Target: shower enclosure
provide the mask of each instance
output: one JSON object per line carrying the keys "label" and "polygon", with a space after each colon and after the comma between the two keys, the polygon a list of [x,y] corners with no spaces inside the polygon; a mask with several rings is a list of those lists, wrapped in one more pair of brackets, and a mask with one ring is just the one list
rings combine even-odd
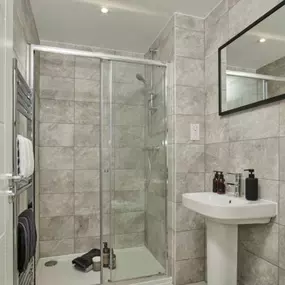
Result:
{"label": "shower enclosure", "polygon": [[[63,133],[74,130],[73,143],[68,145],[68,157],[73,156],[70,165],[54,170],[56,163],[46,163],[46,152],[51,150],[43,144],[39,163],[45,181],[39,181],[46,191],[46,186],[56,173],[58,182],[61,176],[58,172],[70,171],[74,187],[68,194],[73,204],[68,214],[74,222],[74,231],[69,233],[68,239],[72,242],[67,253],[79,256],[95,247],[102,248],[103,242],[107,242],[111,250],[110,261],[116,256],[116,268],[104,268],[102,263],[99,282],[94,283],[114,282],[146,277],[167,275],[167,158],[166,147],[167,143],[166,98],[166,65],[160,62],[139,58],[123,57],[85,51],[39,46],[31,46],[31,74],[35,74],[34,57],[38,52],[43,60],[41,64],[42,75],[39,93],[41,110],[40,121],[40,137],[44,137],[43,141],[51,142],[49,131],[54,129],[61,112],[69,112],[69,106],[73,114],[66,125],[61,127]],[[47,72],[51,73],[52,80],[56,79],[56,67],[45,66],[57,55],[62,55],[72,61],[71,69],[74,61],[75,70],[65,82],[75,80],[74,97],[64,94],[60,89],[49,93],[46,89]],[[41,233],[46,231],[45,223],[49,216],[57,217],[52,211],[47,209],[52,195],[47,196],[44,192],[41,197],[40,242],[44,248],[48,238]],[[51,185],[48,192],[57,195]],[[50,237],[51,242],[56,238],[56,233]],[[55,117],[55,112],[60,112]],[[56,258],[57,254],[51,257]]]}

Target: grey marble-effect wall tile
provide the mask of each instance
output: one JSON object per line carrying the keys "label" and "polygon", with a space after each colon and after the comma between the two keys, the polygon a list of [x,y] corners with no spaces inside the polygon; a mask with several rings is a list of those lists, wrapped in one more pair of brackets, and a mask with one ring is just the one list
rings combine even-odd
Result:
{"label": "grey marble-effect wall tile", "polygon": [[129,169],[127,170],[121,170],[117,169],[116,171],[115,169],[115,179],[116,191],[131,191],[135,190],[139,191],[139,190],[143,191],[144,187],[144,175],[142,169],[140,170]]}
{"label": "grey marble-effect wall tile", "polygon": [[143,106],[134,106],[119,104],[113,104],[113,117],[114,115],[113,121],[115,125],[139,126],[144,126],[145,114],[145,110]]}
{"label": "grey marble-effect wall tile", "polygon": [[89,80],[81,79],[75,79],[75,101],[94,102],[100,102],[100,81]]}
{"label": "grey marble-effect wall tile", "polygon": [[40,55],[41,57],[40,70],[40,74],[43,75],[52,76],[63,77],[74,78],[75,72],[75,60],[74,56],[65,55],[50,53],[46,53],[42,52]]}
{"label": "grey marble-effect wall tile", "polygon": [[274,137],[278,136],[279,130],[279,104],[275,104],[261,108],[255,109],[253,113],[252,110],[246,111],[229,117],[229,130],[230,140],[233,141],[249,139],[256,139],[263,138]]}
{"label": "grey marble-effect wall tile", "polygon": [[[197,144],[204,144],[205,140],[205,127],[204,116],[192,116],[180,115],[176,115],[176,126],[175,139],[176,143]],[[200,140],[191,140],[191,124],[198,124],[199,128]]]}
{"label": "grey marble-effect wall tile", "polygon": [[182,14],[178,13],[175,13],[175,25],[178,27],[184,28],[186,29],[198,31],[203,32],[204,30],[204,19],[187,15]]}
{"label": "grey marble-effect wall tile", "polygon": [[230,9],[237,4],[240,0],[228,0],[228,8]]}
{"label": "grey marble-effect wall tile", "polygon": [[283,181],[285,181],[285,137],[284,139],[283,137],[279,139],[279,146],[280,152],[279,156],[280,155],[279,159],[280,163],[280,175],[279,179]]}
{"label": "grey marble-effect wall tile", "polygon": [[114,135],[113,140],[114,138],[114,144],[116,148],[129,147],[141,147],[141,149],[144,145],[144,127],[142,126],[116,126],[114,129]]}
{"label": "grey marble-effect wall tile", "polygon": [[75,60],[75,78],[78,79],[83,79],[100,81],[100,76],[101,72],[100,67],[100,61],[99,59],[85,58],[80,57],[76,57]]}
{"label": "grey marble-effect wall tile", "polygon": [[[228,159],[230,163],[230,172],[242,172],[243,169],[251,168],[255,169],[256,176],[260,178],[267,179],[272,179],[276,180],[280,177],[278,176],[279,170],[279,161],[278,138],[271,138],[269,139],[264,139],[248,141],[244,141],[232,143],[230,143],[230,153]],[[280,155],[282,158],[282,152],[280,149]]]}
{"label": "grey marble-effect wall tile", "polygon": [[179,172],[183,173],[188,172],[204,172],[205,170],[204,155],[204,147],[203,145],[185,144],[178,144],[176,147],[176,171]]}
{"label": "grey marble-effect wall tile", "polygon": [[285,284],[285,270],[284,270],[280,268],[279,269],[279,285],[281,285]]}
{"label": "grey marble-effect wall tile", "polygon": [[74,134],[74,138],[75,142],[74,145],[78,147],[99,147],[100,141],[100,126],[98,125],[91,125],[75,124]]}
{"label": "grey marble-effect wall tile", "polygon": [[114,82],[113,85],[113,96],[112,98],[114,103],[120,104],[135,105],[144,105],[144,101],[147,90],[143,84],[139,85],[138,86],[137,82],[133,83],[118,83]]}
{"label": "grey marble-effect wall tile", "polygon": [[114,228],[114,232],[116,235],[119,234],[124,234],[142,232],[144,231],[144,216],[145,218],[144,212],[129,212],[127,213],[116,213],[113,220]]}
{"label": "grey marble-effect wall tile", "polygon": [[40,147],[40,168],[43,169],[54,169],[52,170],[61,169],[73,169],[73,148],[69,147]]}
{"label": "grey marble-effect wall tile", "polygon": [[[204,173],[176,173],[176,202],[182,202],[182,194],[186,193],[203,192],[205,188],[204,183]],[[212,189],[208,189],[209,192]]]}
{"label": "grey marble-effect wall tile", "polygon": [[65,100],[74,100],[74,79],[54,76],[41,76],[40,79],[40,98],[46,99]]}
{"label": "grey marble-effect wall tile", "polygon": [[178,285],[182,285],[189,284],[202,281],[204,280],[205,264],[205,259],[203,258],[193,258],[195,259],[190,259],[186,260],[176,261],[176,267],[175,265],[176,272],[175,277],[176,275],[176,284]]}
{"label": "grey marble-effect wall tile", "polygon": [[113,81],[118,83],[119,82],[128,83],[137,82],[139,88],[140,85],[141,87],[141,85],[136,78],[136,74],[139,73],[143,75],[144,75],[144,65],[135,64],[129,63],[120,62],[117,62],[113,63]]}
{"label": "grey marble-effect wall tile", "polygon": [[65,216],[72,215],[74,212],[74,194],[72,193],[66,193],[64,194],[41,194],[40,197],[40,216],[42,217],[46,217]]}
{"label": "grey marble-effect wall tile", "polygon": [[279,198],[279,207],[278,212],[279,222],[280,224],[285,226],[285,182],[281,181],[280,181]]}
{"label": "grey marble-effect wall tile", "polygon": [[72,124],[68,124],[48,123],[41,123],[40,126],[40,146],[50,146],[48,147],[57,146],[63,146],[70,147],[74,145],[74,125]]}
{"label": "grey marble-effect wall tile", "polygon": [[[96,237],[87,237],[75,238],[74,241],[74,245],[75,253],[81,253],[88,252],[91,248],[95,248],[100,249],[100,237],[98,236],[94,236]],[[109,243],[110,243],[110,236],[103,236],[103,240]]]}
{"label": "grey marble-effect wall tile", "polygon": [[220,2],[215,8],[208,16],[205,20],[205,29],[208,30],[212,27],[210,26],[216,25],[221,17],[227,12],[228,12],[228,0],[224,0]]}
{"label": "grey marble-effect wall tile", "polygon": [[74,150],[74,168],[78,170],[78,169],[83,170],[87,169],[92,170],[100,169],[99,168],[99,148],[93,148],[79,147],[75,147]]}
{"label": "grey marble-effect wall tile", "polygon": [[40,102],[40,122],[53,123],[53,122],[62,123],[73,123],[74,121],[74,102],[70,101],[53,100],[45,99],[41,99]]}
{"label": "grey marble-effect wall tile", "polygon": [[207,115],[205,121],[206,141],[207,144],[224,142],[228,142],[229,140],[229,122],[228,118],[219,116],[218,114],[214,114],[210,115]]}
{"label": "grey marble-effect wall tile", "polygon": [[280,136],[285,136],[285,102],[283,101],[281,101],[280,104],[280,108],[279,112],[280,112],[279,116],[280,128]]}
{"label": "grey marble-effect wall tile", "polygon": [[[273,180],[269,180],[259,179],[258,183],[259,185],[259,198],[262,199],[272,201],[278,203],[280,203],[281,199],[281,196],[279,199],[279,185],[281,182]],[[281,215],[281,211],[279,208],[277,215],[272,221],[275,222],[279,222],[280,223],[279,215]],[[281,191],[281,184],[280,186],[280,193]],[[285,224],[285,219],[284,222]]]}
{"label": "grey marble-effect wall tile", "polygon": [[214,170],[227,171],[227,170],[229,166],[229,143],[218,143],[216,144],[210,144],[205,146],[205,164],[206,172],[213,172]]}
{"label": "grey marble-effect wall tile", "polygon": [[205,231],[203,230],[191,230],[193,231],[178,232],[176,235],[176,260],[183,260],[202,257],[205,257]]}
{"label": "grey marble-effect wall tile", "polygon": [[74,240],[72,239],[62,239],[60,240],[40,241],[39,243],[40,253],[40,257],[50,257],[57,256],[66,255],[74,253]]}
{"label": "grey marble-effect wall tile", "polygon": [[263,15],[271,9],[278,4],[278,0],[267,1],[261,0],[240,0],[229,12],[229,36],[232,37],[244,29]]}
{"label": "grey marble-effect wall tile", "polygon": [[[89,215],[83,215],[75,216],[75,236],[76,238],[83,237],[91,237],[100,236],[100,215],[98,214],[93,214]],[[110,227],[109,223],[110,217],[108,214],[104,214],[103,217],[103,235],[109,235],[110,231]]]}
{"label": "grey marble-effect wall tile", "polygon": [[[87,215],[91,214],[100,213],[100,195],[102,195],[98,192],[82,192],[80,193],[75,193],[74,196],[74,209],[75,215]],[[110,197],[110,193],[106,192],[103,192],[103,213],[106,214],[110,212],[110,204],[111,202]]]}
{"label": "grey marble-effect wall tile", "polygon": [[140,247],[145,245],[145,237],[144,232],[140,232],[142,233],[131,233],[119,235],[115,235],[114,240],[114,247],[115,249],[119,249],[135,247]]}
{"label": "grey marble-effect wall tile", "polygon": [[98,103],[88,102],[75,102],[75,123],[80,124],[93,124],[97,125],[101,122],[99,122],[100,118],[100,107]]}
{"label": "grey marble-effect wall tile", "polygon": [[205,51],[207,57],[217,51],[218,48],[222,45],[229,39],[228,32],[228,28],[229,18],[228,13],[225,13],[221,18],[220,17],[216,23],[217,24],[210,25],[205,31]]}
{"label": "grey marble-effect wall tile", "polygon": [[140,148],[118,148],[116,152],[115,163],[115,169],[142,169],[144,166],[144,153],[142,149]]}
{"label": "grey marble-effect wall tile", "polygon": [[198,59],[204,59],[204,33],[181,28],[176,28],[176,54],[177,56],[181,56]]}
{"label": "grey marble-effect wall tile", "polygon": [[162,222],[165,220],[166,212],[165,202],[165,198],[163,197],[158,196],[152,193],[147,193],[146,200],[146,211],[149,215],[158,220],[161,222]]}
{"label": "grey marble-effect wall tile", "polygon": [[285,226],[281,225],[279,225],[279,267],[282,267],[280,268],[285,269]]}
{"label": "grey marble-effect wall tile", "polygon": [[75,170],[74,175],[74,191],[77,192],[95,192],[99,191],[99,170]]}
{"label": "grey marble-effect wall tile", "polygon": [[203,88],[199,88],[183,86],[176,86],[176,103],[173,112],[173,114],[189,115],[204,115],[204,114],[205,92],[204,92]]}
{"label": "grey marble-effect wall tile", "polygon": [[74,190],[74,179],[73,170],[41,170],[40,173],[40,190],[42,194],[49,193],[60,193],[73,192]]}
{"label": "grey marble-effect wall tile", "polygon": [[49,240],[57,240],[69,238],[73,238],[74,236],[74,217],[72,216],[58,216],[56,217],[41,217],[40,220],[40,226],[39,237],[40,241]]}
{"label": "grey marble-effect wall tile", "polygon": [[240,284],[253,285],[257,284],[260,285],[276,285],[278,281],[278,267],[268,262],[263,259],[258,257],[247,251],[242,247],[240,247],[239,252],[239,280]]}
{"label": "grey marble-effect wall tile", "polygon": [[145,207],[145,193],[142,191],[115,191],[114,193],[114,197],[111,202],[112,204],[112,210],[116,212],[117,213],[131,212],[140,211],[144,211]]}
{"label": "grey marble-effect wall tile", "polygon": [[188,209],[180,203],[176,203],[176,215],[175,230],[178,231],[183,231],[194,230],[203,229],[205,226],[205,221],[204,217],[195,212],[192,211]]}
{"label": "grey marble-effect wall tile", "polygon": [[240,241],[245,249],[254,254],[264,259],[273,264],[278,265],[278,224],[272,223],[264,225],[241,225],[239,228],[239,237]]}
{"label": "grey marble-effect wall tile", "polygon": [[176,60],[176,84],[179,85],[197,87],[201,87],[201,89],[204,85],[204,60],[186,58],[184,57],[177,57]]}

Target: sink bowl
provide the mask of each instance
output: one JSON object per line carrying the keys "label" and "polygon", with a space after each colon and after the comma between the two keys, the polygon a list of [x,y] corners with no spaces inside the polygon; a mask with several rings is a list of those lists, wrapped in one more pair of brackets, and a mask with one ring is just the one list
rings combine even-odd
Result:
{"label": "sink bowl", "polygon": [[184,206],[206,217],[207,251],[207,279],[209,285],[237,285],[237,264],[238,242],[238,224],[245,224],[268,223],[272,217],[276,216],[277,212],[277,203],[264,200],[252,201],[248,201],[244,198],[236,197],[230,194],[221,195],[211,192],[201,192],[199,193],[191,193],[183,194],[182,202]]}
{"label": "sink bowl", "polygon": [[276,216],[277,212],[277,203],[261,199],[257,201],[249,201],[244,198],[236,197],[231,194],[221,195],[211,192],[202,192],[198,193],[191,193],[183,194],[183,205],[188,208],[206,217],[217,221],[218,222],[228,224],[248,224],[265,223],[269,222],[272,217]]}

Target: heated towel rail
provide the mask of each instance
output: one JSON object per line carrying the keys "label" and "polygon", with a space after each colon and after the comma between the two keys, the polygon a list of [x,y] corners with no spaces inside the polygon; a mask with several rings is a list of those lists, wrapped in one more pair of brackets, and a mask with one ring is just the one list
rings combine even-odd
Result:
{"label": "heated towel rail", "polygon": [[18,199],[22,193],[26,192],[31,194],[29,197],[27,207],[32,207],[35,214],[34,181],[34,175],[27,178],[19,177],[19,157],[17,140],[17,136],[20,131],[20,122],[26,119],[27,123],[24,125],[28,128],[24,130],[26,137],[34,142],[34,120],[33,116],[34,112],[34,100],[32,92],[19,70],[17,66],[17,60],[13,59],[13,77],[12,128],[13,129],[12,136],[12,174],[0,174],[0,180],[7,180],[9,189],[0,193],[0,194],[9,196],[9,202],[12,203],[13,209],[13,272],[14,284],[25,285],[31,285],[35,284],[35,257],[32,257],[26,270],[20,274],[18,271],[18,218],[20,214],[20,199]]}

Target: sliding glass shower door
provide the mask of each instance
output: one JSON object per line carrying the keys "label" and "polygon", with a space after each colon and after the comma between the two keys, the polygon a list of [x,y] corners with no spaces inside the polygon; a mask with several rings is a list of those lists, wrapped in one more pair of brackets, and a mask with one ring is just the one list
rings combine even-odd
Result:
{"label": "sliding glass shower door", "polygon": [[110,250],[110,257],[109,268],[102,270],[102,282],[118,281],[157,275],[166,273],[167,254],[166,209],[167,185],[166,144],[166,114],[165,101],[166,96],[165,67],[147,66],[141,64],[101,60],[101,100],[100,165],[101,183],[100,187],[101,223],[101,244],[106,241]]}

